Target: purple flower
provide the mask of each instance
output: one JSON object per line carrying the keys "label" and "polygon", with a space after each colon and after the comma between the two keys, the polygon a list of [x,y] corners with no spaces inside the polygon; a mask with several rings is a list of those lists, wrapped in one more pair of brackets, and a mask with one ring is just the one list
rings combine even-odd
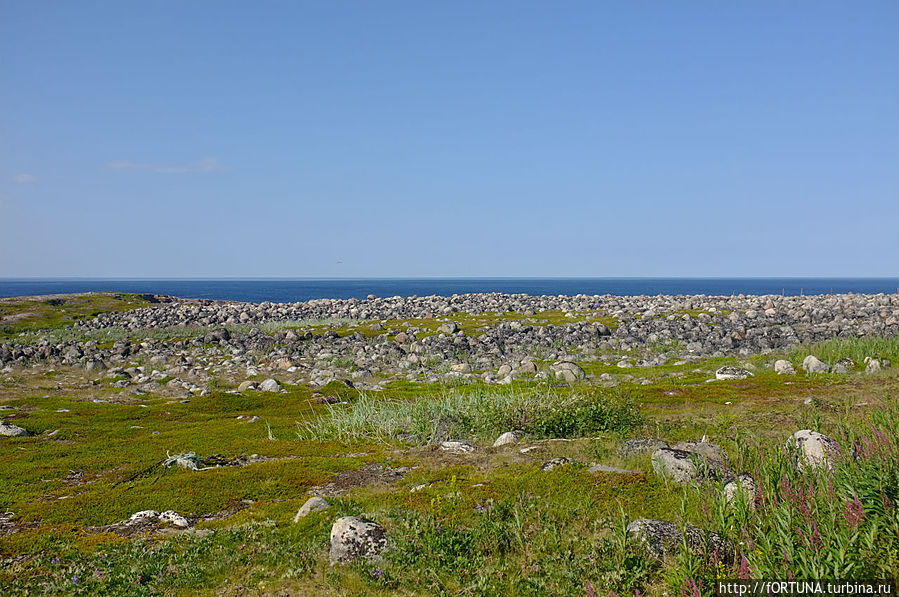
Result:
{"label": "purple flower", "polygon": [[382,575],[382,570],[379,568],[372,571],[372,575],[375,579],[379,579]]}
{"label": "purple flower", "polygon": [[78,576],[76,575],[70,578],[71,582],[72,582],[77,585],[79,584]]}
{"label": "purple flower", "polygon": [[475,506],[475,510],[479,511],[477,512],[482,512],[486,510],[486,508],[480,503],[479,503]]}
{"label": "purple flower", "polygon": [[51,561],[52,564],[59,564],[61,560],[58,557],[54,557]]}

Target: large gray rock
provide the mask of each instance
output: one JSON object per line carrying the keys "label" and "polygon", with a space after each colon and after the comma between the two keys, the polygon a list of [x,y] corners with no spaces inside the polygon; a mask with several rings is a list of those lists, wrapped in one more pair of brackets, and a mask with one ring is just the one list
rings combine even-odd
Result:
{"label": "large gray rock", "polygon": [[777,374],[782,375],[794,375],[796,371],[791,362],[787,360],[779,359],[774,364],[774,370]]}
{"label": "large gray rock", "polygon": [[580,366],[573,362],[569,361],[557,361],[550,366],[550,370],[556,379],[562,379],[570,383],[573,382],[584,379],[586,376],[585,372]]}
{"label": "large gray rock", "polygon": [[32,435],[26,430],[18,426],[8,423],[4,421],[0,421],[0,436],[19,437],[26,437]]}
{"label": "large gray rock", "polygon": [[838,449],[838,443],[833,439],[816,431],[806,429],[795,432],[787,441],[787,449],[797,451],[797,466],[806,466],[813,468],[828,466],[830,458]]}
{"label": "large gray rock", "polygon": [[676,552],[685,539],[690,550],[702,554],[711,554],[716,553],[723,561],[730,561],[733,557],[733,548],[725,539],[714,533],[687,524],[683,530],[676,523],[642,518],[631,522],[627,528],[627,534],[644,547],[649,554],[657,558],[662,558],[668,554]]}
{"label": "large gray rock", "polygon": [[330,535],[330,546],[329,557],[332,564],[344,562],[349,562],[359,559],[375,561],[381,558],[381,554],[388,547],[388,539],[385,531],[379,524],[357,517],[348,516],[340,518],[334,522]]}
{"label": "large gray rock", "polygon": [[705,442],[682,442],[671,448],[661,448],[652,453],[651,462],[654,471],[661,476],[665,476],[676,482],[682,483],[712,479],[721,479],[727,475],[727,459],[723,451],[719,446]]}
{"label": "large gray rock", "polygon": [[694,481],[700,479],[700,472],[694,461],[693,455],[689,452],[681,450],[676,450],[668,448],[661,448],[652,453],[651,462],[654,472],[661,476],[667,477],[676,482],[683,483]]}
{"label": "large gray rock", "polygon": [[828,365],[813,355],[808,355],[803,361],[802,365],[804,370],[810,373],[826,373],[828,370]]}
{"label": "large gray rock", "polygon": [[294,518],[294,523],[299,522],[300,519],[307,516],[313,512],[320,511],[328,508],[331,506],[323,497],[315,496],[308,499],[300,508]]}

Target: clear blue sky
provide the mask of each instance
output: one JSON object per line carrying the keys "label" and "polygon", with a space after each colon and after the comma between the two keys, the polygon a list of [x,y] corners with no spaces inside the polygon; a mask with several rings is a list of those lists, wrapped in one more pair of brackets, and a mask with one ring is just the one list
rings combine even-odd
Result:
{"label": "clear blue sky", "polygon": [[522,276],[899,276],[899,2],[799,0],[691,1],[247,1],[199,0],[74,2],[0,0],[0,276],[221,277]]}

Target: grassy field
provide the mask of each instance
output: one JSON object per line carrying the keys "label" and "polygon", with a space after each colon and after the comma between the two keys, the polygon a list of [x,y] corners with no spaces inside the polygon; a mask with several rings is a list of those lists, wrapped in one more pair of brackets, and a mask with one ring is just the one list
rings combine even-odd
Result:
{"label": "grassy field", "polygon": [[[875,354],[898,362],[899,344],[894,338],[834,342],[749,360],[757,375],[745,380],[706,382],[722,364],[742,364],[728,358],[640,369],[648,384],[601,388],[592,379],[564,386],[541,380],[519,380],[507,386],[392,383],[380,392],[342,391],[343,404],[319,404],[307,386],[284,384],[285,393],[235,392],[223,379],[210,394],[183,401],[160,394],[132,395],[89,377],[81,368],[15,366],[0,375],[2,419],[29,429],[33,437],[0,437],[0,511],[11,513],[0,527],[0,593],[14,595],[644,595],[713,594],[716,578],[899,578],[899,379],[895,368],[872,374],[778,376],[769,367],[775,358],[786,357],[798,367],[807,353],[832,361],[847,355],[861,367],[864,356]],[[672,441],[708,439],[724,448],[735,471],[751,473],[758,485],[754,500],[725,501],[720,482],[680,485],[654,474],[647,454],[626,457],[617,450],[626,439],[649,436]],[[718,533],[735,547],[735,557],[680,546],[660,561],[626,533],[627,522],[642,517],[689,524]],[[380,563],[328,564],[328,531],[336,517],[362,514],[386,528],[392,545]],[[784,442],[796,429],[817,429],[836,439],[841,448],[826,469],[797,468]],[[110,527],[140,510],[174,510],[192,520],[191,528],[125,537]],[[200,471],[162,464],[170,455],[185,454],[230,465]],[[432,442],[443,437],[472,440],[478,450],[466,455],[441,452]],[[296,511],[311,494],[325,494],[332,507],[294,522]],[[516,428],[525,434],[516,445],[491,448],[495,436]],[[140,299],[102,296],[115,309],[134,308]],[[540,465],[555,457],[569,458],[570,464],[543,471]],[[40,324],[37,316],[7,329],[20,333]],[[603,363],[582,362],[589,375],[607,372]],[[634,472],[589,472],[594,463]],[[91,298],[78,312],[87,317],[100,307]],[[47,317],[47,327],[59,328],[67,319]],[[437,322],[420,321],[416,327],[436,330]]]}

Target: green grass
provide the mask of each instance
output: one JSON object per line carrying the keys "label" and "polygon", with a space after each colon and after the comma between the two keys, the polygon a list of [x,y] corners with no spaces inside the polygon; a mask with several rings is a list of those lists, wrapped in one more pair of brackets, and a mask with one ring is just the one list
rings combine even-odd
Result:
{"label": "green grass", "polygon": [[311,420],[299,426],[298,434],[304,438],[329,438],[350,441],[370,440],[389,441],[401,433],[411,433],[422,443],[440,438],[491,439],[503,432],[518,429],[536,438],[581,436],[606,431],[626,431],[643,420],[635,404],[619,391],[562,394],[545,385],[514,388],[503,390],[480,388],[468,392],[448,391],[437,397],[414,400],[385,400],[365,395],[347,405],[330,406],[327,416]]}
{"label": "green grass", "polygon": [[809,345],[800,345],[789,353],[790,360],[800,366],[802,361],[807,355],[814,355],[826,363],[832,365],[842,358],[850,358],[863,370],[865,356],[886,358],[899,366],[899,338],[890,338],[876,337],[874,338],[836,339],[826,342]]}

